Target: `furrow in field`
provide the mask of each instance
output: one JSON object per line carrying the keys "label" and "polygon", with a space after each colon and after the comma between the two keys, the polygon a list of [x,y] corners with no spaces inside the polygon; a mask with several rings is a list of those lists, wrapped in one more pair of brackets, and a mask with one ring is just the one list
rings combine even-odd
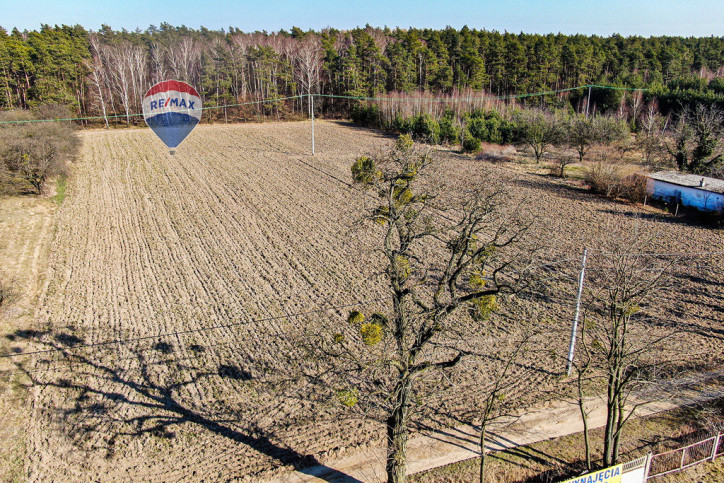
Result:
{"label": "furrow in field", "polygon": [[[33,461],[33,479],[114,480],[141,479],[151,481],[260,478],[302,456],[378,442],[379,425],[349,417],[334,404],[313,406],[301,396],[307,388],[292,382],[273,393],[267,380],[286,356],[299,354],[289,333],[321,321],[344,324],[346,310],[329,307],[385,297],[385,285],[375,278],[376,256],[365,249],[377,242],[354,225],[362,207],[376,202],[348,186],[349,167],[357,156],[389,146],[390,138],[339,123],[318,122],[317,156],[310,156],[309,123],[199,126],[172,157],[149,130],[104,131],[85,135],[82,159],[77,167],[69,195],[57,214],[49,283],[41,301],[40,320],[51,333],[45,339],[57,345],[74,339],[52,338],[61,333],[87,343],[151,336],[133,343],[75,351],[84,358],[39,378],[46,386],[35,399],[36,423],[33,450],[45,455]],[[602,200],[552,180],[487,167],[512,190],[511,198],[530,198],[525,214],[536,221],[531,233],[536,242],[546,243],[546,259],[577,257],[585,245],[595,251],[600,235],[616,222],[654,234],[662,250],[697,250],[721,246],[717,235],[695,227],[661,222],[642,216],[638,208]],[[720,357],[720,339],[707,334],[721,315],[712,300],[721,300],[723,285],[694,281],[690,272],[680,278],[688,290],[678,306],[680,320],[695,316],[686,344]],[[439,391],[431,398],[460,418],[474,418],[472,400],[485,390],[493,365],[463,367],[451,387],[444,381],[428,381]],[[564,351],[574,297],[576,260],[551,271],[549,303],[554,312],[548,350]],[[534,351],[513,372],[521,379],[510,388],[505,400],[526,403],[536,396],[531,385],[548,391],[556,384],[548,356]],[[443,151],[441,177],[450,190],[479,174],[483,164]],[[695,275],[711,281],[722,271],[715,269]],[[294,315],[318,307],[331,308],[321,314]],[[195,332],[158,337],[178,330]],[[32,250],[17,246],[28,257]]]}

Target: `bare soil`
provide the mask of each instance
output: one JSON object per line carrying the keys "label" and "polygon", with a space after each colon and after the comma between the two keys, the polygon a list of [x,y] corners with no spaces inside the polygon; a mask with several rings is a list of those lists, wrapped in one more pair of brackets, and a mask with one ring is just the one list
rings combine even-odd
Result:
{"label": "bare soil", "polygon": [[[354,228],[363,200],[348,184],[349,168],[357,156],[391,144],[390,137],[343,123],[317,122],[316,156],[310,156],[309,123],[199,126],[172,157],[149,130],[83,132],[82,156],[55,218],[48,279],[33,320],[24,323],[38,331],[7,337],[7,350],[55,349],[36,355],[24,365],[32,385],[32,410],[28,416],[26,477],[40,481],[75,480],[211,481],[268,479],[287,471],[332,461],[352,452],[381,445],[380,424],[348,415],[335,401],[315,407],[290,393],[269,391],[264,376],[280,369],[280,354],[294,354],[297,349],[287,335],[301,325],[313,325],[322,318],[343,323],[349,306],[385,296],[384,285],[373,279],[375,256],[361,249],[375,241]],[[520,381],[506,395],[512,406],[527,407],[560,393],[560,356],[565,354],[575,291],[575,277],[583,247],[598,250],[600,237],[615,225],[654,234],[658,251],[692,253],[721,251],[722,233],[673,218],[662,219],[637,206],[603,200],[563,181],[497,168],[447,150],[440,151],[448,187],[477,176],[485,165],[516,194],[531,201],[524,208],[535,223],[532,236],[545,244],[545,260],[570,260],[558,265],[548,303],[552,311],[546,357],[535,351],[515,369]],[[722,257],[701,256],[678,267],[676,296],[661,310],[684,329],[670,344],[686,353],[681,370],[699,370],[722,363]],[[476,415],[470,400],[484,390],[484,367],[471,366],[461,371],[459,389],[436,396],[459,422],[474,422]],[[7,252],[11,258],[24,249],[17,247]],[[322,312],[293,315],[322,307]],[[131,338],[133,343],[106,343]]]}
{"label": "bare soil", "polygon": [[[7,354],[20,338],[35,327],[36,311],[47,271],[49,251],[52,237],[53,216],[56,206],[51,200],[26,197],[8,197],[0,199],[0,280],[6,293],[0,312],[0,354]],[[28,423],[27,379],[18,374],[0,379],[0,442],[0,481],[20,481],[25,473],[26,453],[26,430]],[[0,359],[0,372],[12,372],[16,370],[16,362],[21,363],[25,357],[16,360]]]}

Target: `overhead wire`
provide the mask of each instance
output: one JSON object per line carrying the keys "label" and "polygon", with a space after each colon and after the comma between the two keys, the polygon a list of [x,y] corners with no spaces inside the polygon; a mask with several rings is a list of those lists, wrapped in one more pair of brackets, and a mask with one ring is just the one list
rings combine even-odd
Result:
{"label": "overhead wire", "polygon": [[0,359],[6,359],[40,354],[99,347],[143,341],[202,332],[245,325],[262,322],[285,319],[333,310],[337,310],[362,305],[368,305],[380,301],[389,299],[391,297],[383,297],[364,302],[358,302],[329,307],[320,308],[278,316],[261,318],[240,322],[235,322],[179,331],[175,331],[146,336],[124,339],[118,339],[86,344],[78,344],[64,348],[52,349],[45,349],[20,353],[5,354],[0,355]]}
{"label": "overhead wire", "polygon": [[[96,116],[69,118],[40,119],[22,120],[0,121],[0,124],[20,124],[27,123],[50,122],[59,122],[74,121],[93,120],[114,119],[121,118],[140,117],[144,115],[143,113],[134,113],[130,114],[118,114],[102,116]],[[209,110],[233,107],[238,107],[248,105],[261,104],[301,98],[309,95],[307,94],[303,94],[299,95],[279,98],[270,98],[257,101],[253,101],[215,106],[203,106],[200,110]]]}
{"label": "overhead wire", "polygon": [[[507,100],[550,95],[588,88],[592,88],[635,91],[645,91],[650,90],[645,88],[632,88],[611,86],[589,85],[584,85],[562,89],[529,93],[504,95],[491,95],[422,99],[417,99],[416,102],[441,103],[461,101],[484,100]],[[390,101],[411,100],[408,98],[351,96],[328,94],[309,93],[277,98],[269,98],[260,100],[214,106],[202,106],[201,110],[211,110],[269,103],[308,97],[333,98],[343,99],[386,102]],[[16,120],[0,121],[0,125],[5,124],[21,124],[47,122],[61,122],[95,120],[116,119],[142,117],[144,113],[131,113],[127,114],[117,114],[102,116],[92,116],[67,118]]]}
{"label": "overhead wire", "polygon": [[[389,300],[391,296],[377,298],[369,301],[361,301],[339,305],[319,308],[276,316],[260,318],[252,318],[248,320],[184,330],[165,332],[157,334],[124,339],[116,339],[93,343],[69,345],[65,347],[7,354],[0,355],[0,359],[11,359],[37,355],[75,351],[83,349],[109,347],[117,345],[128,345],[132,343],[153,340],[159,340],[171,337],[212,331],[227,328],[249,325],[256,323],[295,318],[307,315],[359,306],[365,307],[381,301]],[[643,253],[589,253],[588,257],[621,255],[619,256],[655,256],[698,257],[717,255],[724,255],[724,251],[714,251],[712,252],[677,253],[664,252],[660,253],[651,252]],[[558,265],[562,263],[579,260],[579,257],[568,257],[528,267],[523,269],[504,273],[509,275]],[[159,350],[155,347],[150,347],[140,351]],[[558,276],[554,276],[544,280],[554,279]],[[598,270],[591,267],[586,270]]]}

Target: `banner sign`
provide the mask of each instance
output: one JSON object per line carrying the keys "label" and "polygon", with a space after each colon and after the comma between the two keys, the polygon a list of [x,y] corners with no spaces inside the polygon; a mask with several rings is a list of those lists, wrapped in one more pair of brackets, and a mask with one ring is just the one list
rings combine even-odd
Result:
{"label": "banner sign", "polygon": [[621,483],[622,468],[623,464],[618,465],[571,479],[567,480],[562,483]]}

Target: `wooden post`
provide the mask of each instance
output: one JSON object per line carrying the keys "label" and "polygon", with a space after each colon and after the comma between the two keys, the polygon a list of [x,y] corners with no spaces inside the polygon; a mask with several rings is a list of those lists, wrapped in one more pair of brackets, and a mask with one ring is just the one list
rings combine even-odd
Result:
{"label": "wooden post", "polygon": [[719,445],[722,434],[723,433],[718,433],[714,441],[712,452],[710,458],[712,461],[716,458],[717,454],[717,450]]}
{"label": "wooden post", "polygon": [[653,457],[653,454],[654,453],[650,452],[646,455],[646,459],[645,466],[643,480],[644,482],[648,480],[648,477]]}
{"label": "wooden post", "polygon": [[680,465],[679,469],[682,469],[684,465],[686,453],[688,447],[684,447],[682,453],[681,462],[680,460]]}

